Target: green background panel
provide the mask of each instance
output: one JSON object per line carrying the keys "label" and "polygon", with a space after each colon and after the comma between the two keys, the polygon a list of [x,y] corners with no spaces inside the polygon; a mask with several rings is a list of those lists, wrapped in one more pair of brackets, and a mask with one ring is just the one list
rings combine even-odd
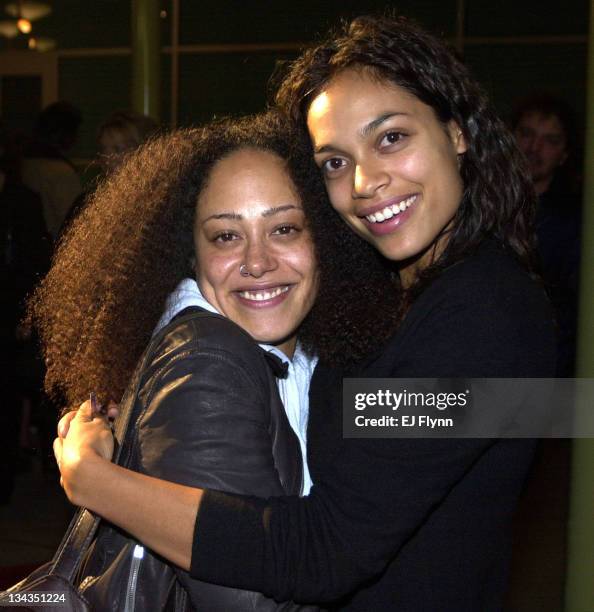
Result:
{"label": "green background panel", "polygon": [[[457,0],[404,0],[396,3],[383,0],[302,1],[224,0],[180,0],[180,44],[294,43],[310,41],[343,18],[362,13],[396,10],[417,20],[433,31],[450,38],[455,35]],[[501,112],[506,114],[517,98],[531,91],[547,89],[564,97],[574,106],[579,117],[584,116],[585,44],[491,45],[467,44],[464,50],[466,61],[491,94]],[[216,114],[239,114],[261,110],[265,106],[267,85],[277,61],[294,57],[294,53],[255,52],[251,53],[181,54],[179,60],[178,125],[201,123]],[[90,158],[95,154],[95,137],[97,126],[113,109],[130,107],[130,57],[59,58],[59,97],[69,100],[80,108],[84,116],[81,138],[72,156]],[[563,4],[549,0],[499,0],[495,3],[478,0],[465,0],[466,36],[585,35],[589,0],[567,0]],[[129,0],[54,0],[53,14],[34,23],[35,34],[56,38],[59,49],[120,47],[130,45],[131,9]],[[171,60],[167,53],[162,58],[161,115],[164,124],[170,121]],[[164,0],[161,5],[168,13],[161,21],[162,45],[169,45],[172,13],[171,2]]]}
{"label": "green background panel", "polygon": [[497,0],[497,2],[489,2],[482,0],[466,0],[465,21],[467,36],[565,35],[587,35],[590,0]]}
{"label": "green background panel", "polygon": [[202,55],[180,56],[180,80],[179,123],[185,125],[209,120],[213,115],[242,114],[260,111],[265,108],[267,84],[276,62],[293,56],[275,53],[243,54]]}
{"label": "green background panel", "polygon": [[[59,62],[59,97],[71,102],[81,110],[83,117],[79,141],[72,152],[72,157],[91,157],[95,155],[97,127],[112,111],[130,109],[131,56],[103,57],[61,58]],[[161,105],[163,120],[168,123],[170,115],[170,57],[165,54],[162,58],[162,70]]]}
{"label": "green background panel", "polygon": [[396,3],[383,0],[344,0],[340,2],[321,2],[317,0],[284,1],[232,0],[206,0],[199,2],[181,1],[180,40],[181,44],[296,42],[314,40],[341,19],[367,13],[380,13],[396,9],[402,14],[419,19],[427,28],[450,35],[455,31],[456,1],[452,0],[436,2],[432,0],[409,0]]}
{"label": "green background panel", "polygon": [[171,56],[168,54],[161,54],[161,85],[160,108],[160,117],[162,124],[169,125],[171,114]]}
{"label": "green background panel", "polygon": [[59,62],[59,97],[71,102],[80,109],[83,115],[79,141],[71,153],[73,157],[93,157],[96,149],[96,131],[99,124],[114,110],[130,108],[130,86],[131,64],[129,55],[109,57],[61,58]]}
{"label": "green background panel", "polygon": [[465,49],[465,60],[477,78],[489,93],[501,114],[508,115],[517,100],[535,91],[546,91],[561,96],[572,106],[579,119],[583,120],[585,108],[586,46],[578,44],[567,45],[535,46],[530,45],[512,46],[504,45],[470,46]]}

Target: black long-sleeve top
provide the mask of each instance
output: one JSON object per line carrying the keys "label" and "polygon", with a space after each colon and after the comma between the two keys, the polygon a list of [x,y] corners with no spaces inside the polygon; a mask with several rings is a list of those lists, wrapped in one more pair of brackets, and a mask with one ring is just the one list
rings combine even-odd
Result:
{"label": "black long-sleeve top", "polygon": [[[342,400],[341,373],[320,365],[311,383],[308,455],[314,486],[308,498],[283,497],[263,499],[206,491],[197,517],[191,571],[193,577],[226,585],[258,590],[277,598],[331,603],[339,610],[458,611],[500,610],[506,583],[510,521],[534,451],[532,440],[446,439],[345,439],[342,435]],[[371,377],[548,377],[554,374],[554,339],[551,312],[542,288],[499,246],[488,239],[472,256],[448,269],[417,298],[397,332],[357,375]]]}

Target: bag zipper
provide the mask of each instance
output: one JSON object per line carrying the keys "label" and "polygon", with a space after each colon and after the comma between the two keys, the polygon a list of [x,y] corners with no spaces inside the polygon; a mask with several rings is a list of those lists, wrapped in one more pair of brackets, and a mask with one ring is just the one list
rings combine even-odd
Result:
{"label": "bag zipper", "polygon": [[137,581],[141,562],[144,555],[144,548],[140,545],[136,544],[134,548],[132,556],[129,577],[127,587],[124,612],[133,612],[135,608],[135,601]]}

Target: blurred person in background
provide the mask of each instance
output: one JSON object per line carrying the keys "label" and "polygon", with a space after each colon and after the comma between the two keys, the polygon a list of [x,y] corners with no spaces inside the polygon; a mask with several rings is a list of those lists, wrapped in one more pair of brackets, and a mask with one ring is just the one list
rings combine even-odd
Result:
{"label": "blurred person in background", "polygon": [[47,106],[40,114],[35,123],[32,141],[25,151],[25,158],[22,170],[23,183],[41,196],[45,221],[47,228],[54,239],[58,236],[61,226],[73,203],[82,190],[80,178],[73,164],[67,156],[68,152],[75,144],[82,119],[80,111],[68,102],[60,101]]}
{"label": "blurred person in background", "polygon": [[512,117],[512,128],[519,147],[526,157],[533,184],[538,197],[536,229],[543,276],[556,312],[558,333],[557,347],[558,351],[557,376],[574,376],[575,366],[578,285],[580,256],[580,194],[577,167],[577,133],[573,112],[565,101],[548,94],[535,94],[519,102]]}
{"label": "blurred person in background", "polygon": [[4,379],[3,408],[0,413],[0,503],[8,503],[14,485],[14,474],[18,467],[19,450],[30,450],[32,443],[29,438],[32,410],[39,404],[43,375],[42,363],[36,355],[34,339],[22,334],[19,322],[23,314],[23,303],[26,296],[49,267],[51,240],[45,227],[41,198],[21,183],[19,146],[15,137],[0,126],[0,230],[1,278],[3,315],[0,319],[0,362]]}
{"label": "blurred person in background", "polygon": [[[159,124],[149,116],[126,110],[119,110],[113,112],[102,122],[97,131],[97,147],[98,151],[97,160],[100,170],[97,180],[100,180],[115,170],[122,162],[126,154],[134,150],[158,132]],[[88,190],[84,191],[75,199],[62,224],[60,235],[69,226],[73,218],[76,217],[96,186],[96,180]]]}
{"label": "blurred person in background", "polygon": [[151,117],[131,111],[121,110],[111,113],[98,128],[97,139],[100,165],[105,174],[114,170],[121,162],[126,153],[135,149],[158,132],[159,124]]}

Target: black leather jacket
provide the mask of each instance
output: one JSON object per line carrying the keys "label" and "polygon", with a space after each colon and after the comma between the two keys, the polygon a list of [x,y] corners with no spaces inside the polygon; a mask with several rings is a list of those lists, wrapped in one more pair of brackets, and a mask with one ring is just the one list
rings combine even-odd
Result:
{"label": "black leather jacket", "polygon": [[[300,493],[303,479],[302,461],[298,439],[290,426],[276,387],[275,374],[282,375],[280,360],[262,350],[245,331],[224,317],[192,307],[174,319],[150,344],[147,364],[141,372],[130,426],[135,428],[135,434],[128,456],[128,466],[137,471],[178,483],[264,497]],[[100,610],[185,610],[195,608],[211,612],[301,610],[306,609],[291,602],[278,603],[262,594],[204,583],[190,578],[188,573],[169,564],[112,525],[103,524],[82,572],[81,592]]]}

